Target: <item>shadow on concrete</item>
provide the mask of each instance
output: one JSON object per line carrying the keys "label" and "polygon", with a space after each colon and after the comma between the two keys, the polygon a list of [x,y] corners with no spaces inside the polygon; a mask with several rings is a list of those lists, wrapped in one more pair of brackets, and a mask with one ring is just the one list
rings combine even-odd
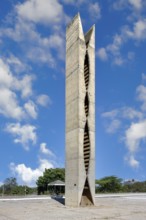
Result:
{"label": "shadow on concrete", "polygon": [[65,205],[65,198],[61,196],[51,196],[51,199],[53,199],[62,204],[63,205]]}

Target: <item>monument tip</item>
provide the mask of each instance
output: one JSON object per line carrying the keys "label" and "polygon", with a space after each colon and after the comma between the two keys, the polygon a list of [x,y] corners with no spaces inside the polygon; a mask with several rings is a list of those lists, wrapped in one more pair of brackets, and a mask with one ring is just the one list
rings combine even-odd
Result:
{"label": "monument tip", "polygon": [[71,21],[71,23],[70,21],[67,27],[67,30],[77,19],[80,24],[81,22],[80,13],[78,12],[73,18]]}

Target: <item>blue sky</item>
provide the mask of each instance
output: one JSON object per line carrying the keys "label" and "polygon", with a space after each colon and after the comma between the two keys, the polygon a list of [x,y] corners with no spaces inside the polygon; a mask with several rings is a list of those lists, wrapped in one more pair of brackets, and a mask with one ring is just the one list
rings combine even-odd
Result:
{"label": "blue sky", "polygon": [[83,27],[85,33],[94,23],[96,27],[96,178],[99,178],[110,175],[115,175],[124,179],[133,178],[139,180],[146,180],[146,173],[145,175],[146,164],[146,62],[145,54],[146,48],[146,0],[105,0],[107,1],[71,0],[1,0],[0,3],[0,145],[1,149],[0,162],[0,184],[8,177],[15,176],[20,184],[26,184],[33,186],[36,180],[43,172],[45,168],[64,167],[65,161],[65,34],[66,26],[79,11],[81,16]]}

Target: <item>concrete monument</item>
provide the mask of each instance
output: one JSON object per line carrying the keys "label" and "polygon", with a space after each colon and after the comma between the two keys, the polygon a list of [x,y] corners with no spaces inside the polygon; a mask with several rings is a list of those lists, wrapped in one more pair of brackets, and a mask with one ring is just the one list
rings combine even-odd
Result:
{"label": "concrete monument", "polygon": [[80,16],[78,13],[67,28],[66,37],[66,181],[65,204],[68,206],[74,206],[72,207],[94,205],[95,189],[95,30],[94,26],[84,35],[81,22]]}

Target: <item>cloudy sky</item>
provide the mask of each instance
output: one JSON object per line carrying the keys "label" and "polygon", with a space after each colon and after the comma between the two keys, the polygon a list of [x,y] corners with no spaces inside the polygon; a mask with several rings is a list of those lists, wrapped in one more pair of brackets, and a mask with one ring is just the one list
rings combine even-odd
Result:
{"label": "cloudy sky", "polygon": [[7,177],[15,176],[20,184],[26,184],[33,186],[36,180],[43,172],[45,168],[64,167],[65,161],[65,42],[65,33],[66,27],[74,16],[80,11],[83,26],[85,33],[94,23],[96,27],[96,178],[99,178],[110,175],[115,175],[124,179],[133,178],[140,180],[146,180],[146,176],[145,172],[146,166],[146,55],[146,0],[108,0],[104,1],[100,0],[15,0],[1,0],[0,3],[0,147],[1,151],[0,156],[0,180],[1,184]]}

